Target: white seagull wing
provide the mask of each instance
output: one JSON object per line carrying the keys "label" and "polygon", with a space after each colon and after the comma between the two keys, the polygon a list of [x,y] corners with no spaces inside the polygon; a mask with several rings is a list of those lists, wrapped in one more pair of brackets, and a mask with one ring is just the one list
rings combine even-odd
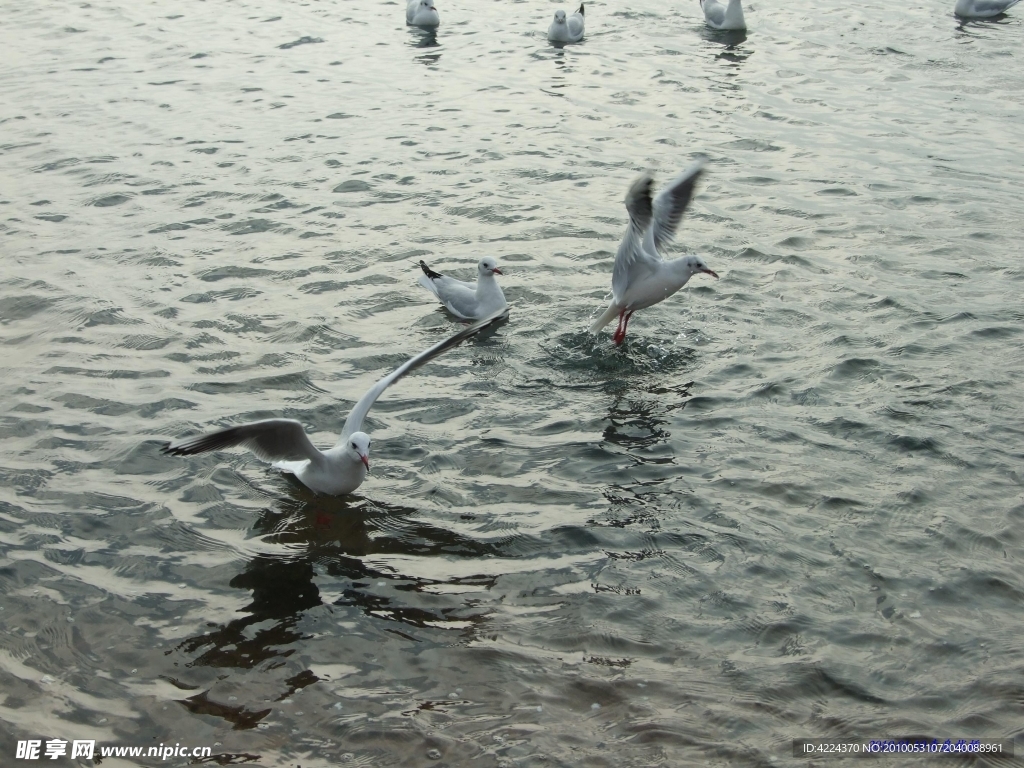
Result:
{"label": "white seagull wing", "polygon": [[346,441],[350,435],[362,429],[363,421],[372,406],[385,389],[413,370],[421,366],[505,316],[507,309],[503,309],[471,325],[450,337],[436,344],[405,362],[395,370],[374,384],[360,399],[355,405],[346,420],[339,443]]}
{"label": "white seagull wing", "polygon": [[990,0],[978,0],[974,6],[974,11],[980,15],[991,16],[999,15],[1018,3],[1020,0]]}
{"label": "white seagull wing", "polygon": [[162,449],[164,453],[181,456],[190,455],[237,446],[247,448],[264,461],[295,460],[307,459],[315,461],[323,457],[321,452],[311,443],[300,422],[289,419],[269,419],[227,428],[219,431],[181,439],[170,443]]}
{"label": "white seagull wing", "polygon": [[574,41],[578,41],[583,38],[585,24],[583,3],[580,8],[571,16],[567,20],[567,25],[570,38]]}
{"label": "white seagull wing", "polygon": [[713,0],[702,0],[702,6],[705,16],[706,22],[715,27],[720,27],[725,21],[726,7],[720,3]]}
{"label": "white seagull wing", "polygon": [[692,199],[696,183],[704,171],[704,160],[698,160],[678,176],[658,194],[653,203],[653,222],[644,235],[643,250],[653,254],[660,254],[662,247],[672,241],[684,213]]}
{"label": "white seagull wing", "polygon": [[650,225],[652,214],[651,187],[654,181],[648,174],[637,179],[630,187],[625,198],[625,204],[630,217],[628,228],[621,241],[617,252],[613,269],[612,282],[613,298],[618,299],[624,296],[629,286],[640,276],[650,271],[654,266],[655,258],[643,252],[642,244],[644,233]]}
{"label": "white seagull wing", "polygon": [[445,276],[433,281],[436,288],[435,296],[454,314],[464,319],[472,318],[478,313],[479,302],[477,296],[477,283],[469,283]]}

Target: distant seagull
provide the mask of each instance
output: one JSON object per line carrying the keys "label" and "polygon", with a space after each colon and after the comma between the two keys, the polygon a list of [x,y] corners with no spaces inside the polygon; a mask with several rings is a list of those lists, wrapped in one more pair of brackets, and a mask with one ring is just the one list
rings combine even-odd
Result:
{"label": "distant seagull", "polygon": [[418,263],[424,274],[419,279],[419,284],[431,291],[451,313],[464,320],[477,320],[507,309],[507,303],[502,290],[494,276],[503,274],[497,265],[496,260],[490,257],[485,257],[478,262],[478,281],[474,283],[463,281],[435,272],[422,260]]}
{"label": "distant seagull", "polygon": [[427,27],[438,27],[440,22],[439,15],[433,0],[409,0],[406,11],[407,24],[416,26]]}
{"label": "distant seagull", "polygon": [[237,446],[246,447],[263,460],[273,462],[273,466],[292,475],[316,493],[339,495],[352,493],[361,485],[369,469],[370,436],[361,431],[364,419],[372,406],[385,389],[408,373],[462,342],[502,316],[497,314],[483,320],[436,344],[412,358],[373,385],[355,405],[347,418],[337,444],[329,450],[321,451],[314,447],[299,421],[284,418],[262,420],[172,442],[162,449],[164,453],[180,456],[185,456]]}
{"label": "distant seagull", "polygon": [[717,0],[699,0],[703,10],[707,26],[717,30],[745,30],[746,26],[740,0],[727,0],[727,5]]}
{"label": "distant seagull", "polygon": [[584,5],[582,2],[577,11],[567,19],[565,11],[561,10],[556,11],[548,32],[548,41],[566,43],[580,41],[584,35]]}
{"label": "distant seagull", "polygon": [[955,15],[964,18],[990,18],[1000,15],[1017,4],[1021,0],[957,0],[954,10]]}
{"label": "distant seagull", "polygon": [[609,306],[590,328],[591,333],[596,333],[618,316],[618,327],[613,337],[615,344],[621,344],[625,337],[627,324],[633,313],[662,301],[681,289],[695,273],[704,273],[719,278],[699,256],[688,256],[667,262],[662,260],[659,250],[672,240],[681,219],[692,197],[696,182],[703,172],[703,161],[698,161],[674,180],[651,202],[652,177],[645,175],[632,184],[624,200],[631,220],[617,252],[612,275],[612,300]]}

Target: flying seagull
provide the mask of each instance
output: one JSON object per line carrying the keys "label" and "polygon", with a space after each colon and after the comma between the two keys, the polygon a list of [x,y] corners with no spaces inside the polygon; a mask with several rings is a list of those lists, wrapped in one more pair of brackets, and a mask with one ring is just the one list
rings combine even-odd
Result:
{"label": "flying seagull", "polygon": [[662,301],[681,289],[695,273],[705,273],[718,278],[700,256],[689,256],[665,262],[659,254],[660,249],[671,241],[694,192],[695,183],[703,172],[703,161],[698,161],[664,188],[652,202],[651,196],[652,176],[644,175],[632,184],[625,198],[625,203],[631,221],[619,246],[614,265],[612,280],[612,301],[604,313],[595,320],[589,331],[596,333],[618,316],[618,327],[613,337],[615,344],[621,344],[625,337],[627,324],[633,313]]}
{"label": "flying seagull", "polygon": [[291,474],[314,492],[332,495],[351,494],[361,485],[369,469],[370,438],[362,429],[364,419],[372,406],[385,389],[413,370],[423,365],[501,318],[505,314],[503,310],[475,323],[413,357],[373,385],[358,401],[346,419],[340,438],[334,447],[322,452],[313,445],[299,421],[280,418],[262,420],[171,442],[162,449],[164,453],[185,456],[237,446],[246,447],[263,460],[272,462],[274,467]]}

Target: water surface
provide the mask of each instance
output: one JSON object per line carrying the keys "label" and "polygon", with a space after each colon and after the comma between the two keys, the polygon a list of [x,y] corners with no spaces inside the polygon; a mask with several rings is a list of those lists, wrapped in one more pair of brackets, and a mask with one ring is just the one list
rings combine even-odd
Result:
{"label": "water surface", "polygon": [[[0,749],[12,757],[18,738],[91,738],[107,744],[183,743],[214,746],[219,762],[270,765],[758,765],[791,763],[793,737],[1016,737],[1024,720],[1024,468],[1021,223],[1024,218],[1022,14],[960,26],[946,4],[752,4],[746,36],[709,33],[694,4],[588,2],[586,40],[560,49],[544,40],[556,4],[443,2],[436,35],[406,28],[401,3],[159,2],[27,3],[6,6],[0,79],[0,339],[5,353],[0,471]],[[277,414],[302,420],[318,445],[332,444],[353,401],[394,366],[458,327],[416,283],[418,259],[467,278],[484,254],[502,264],[512,319],[400,382],[370,412],[373,473],[352,499],[317,498],[242,451],[175,459],[158,451],[172,437]],[[719,274],[636,316],[621,350],[584,332],[605,301],[629,183],[646,169],[665,181],[702,154],[710,166],[671,254],[699,252]]]}

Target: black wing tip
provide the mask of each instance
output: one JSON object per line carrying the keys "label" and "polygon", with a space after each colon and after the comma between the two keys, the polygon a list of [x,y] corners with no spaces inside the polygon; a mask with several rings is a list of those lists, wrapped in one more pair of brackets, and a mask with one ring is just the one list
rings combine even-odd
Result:
{"label": "black wing tip", "polygon": [[164,454],[179,456],[189,456],[234,446],[238,444],[235,428],[230,428],[217,432],[198,435],[168,444],[161,449]]}
{"label": "black wing tip", "polygon": [[433,271],[423,260],[419,260],[419,265],[422,270],[426,276],[430,279],[437,279],[442,277],[442,274]]}
{"label": "black wing tip", "polygon": [[584,7],[584,3],[581,2],[581,3],[577,11],[580,15],[585,15]]}

